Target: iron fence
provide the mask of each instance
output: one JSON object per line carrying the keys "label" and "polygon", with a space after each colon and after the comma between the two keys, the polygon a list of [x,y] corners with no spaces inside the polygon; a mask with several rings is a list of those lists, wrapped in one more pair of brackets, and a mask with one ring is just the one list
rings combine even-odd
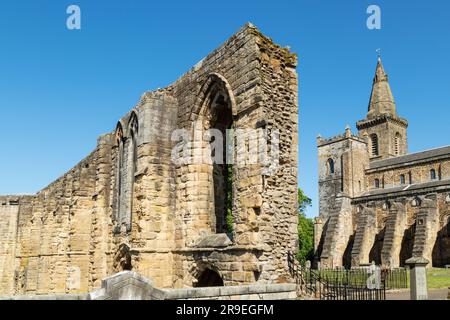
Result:
{"label": "iron fence", "polygon": [[367,285],[370,274],[366,269],[343,269],[315,270],[301,266],[296,260],[293,254],[289,252],[288,259],[288,263],[290,272],[296,280],[298,288],[301,294],[308,294],[322,300],[386,300],[386,280],[388,277],[383,277],[383,271],[381,274],[381,281],[378,286],[371,288]]}

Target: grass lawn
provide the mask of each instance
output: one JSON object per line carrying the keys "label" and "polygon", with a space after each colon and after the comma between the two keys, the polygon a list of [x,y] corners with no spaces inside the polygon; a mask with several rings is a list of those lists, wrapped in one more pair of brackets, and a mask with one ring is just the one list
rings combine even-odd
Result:
{"label": "grass lawn", "polygon": [[429,268],[431,269],[427,269],[427,278],[428,288],[431,289],[437,289],[450,287],[450,269],[438,268]]}

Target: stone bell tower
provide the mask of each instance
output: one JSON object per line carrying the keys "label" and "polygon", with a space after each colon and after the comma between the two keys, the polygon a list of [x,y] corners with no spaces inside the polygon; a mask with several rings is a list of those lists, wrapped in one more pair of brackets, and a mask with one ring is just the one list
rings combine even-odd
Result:
{"label": "stone bell tower", "polygon": [[407,153],[407,130],[408,124],[407,120],[402,118],[397,115],[396,106],[394,99],[388,80],[388,76],[385,71],[380,57],[379,57],[373,82],[371,95],[369,103],[367,115],[365,119],[357,122],[357,127],[359,131],[359,135],[367,141],[370,160],[379,160],[403,155]]}

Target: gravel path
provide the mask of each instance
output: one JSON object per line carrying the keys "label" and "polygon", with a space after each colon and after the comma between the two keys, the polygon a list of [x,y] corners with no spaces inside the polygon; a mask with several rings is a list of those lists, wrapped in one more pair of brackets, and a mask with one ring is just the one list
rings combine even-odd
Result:
{"label": "gravel path", "polygon": [[[400,291],[390,292],[386,292],[386,300],[410,300],[410,294],[409,290],[402,290]],[[429,300],[446,300],[448,295],[449,289],[433,289],[428,291],[428,296]]]}

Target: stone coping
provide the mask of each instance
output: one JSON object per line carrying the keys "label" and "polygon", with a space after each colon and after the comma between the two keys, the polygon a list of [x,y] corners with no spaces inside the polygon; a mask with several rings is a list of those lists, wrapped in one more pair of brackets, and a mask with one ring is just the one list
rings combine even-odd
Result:
{"label": "stone coping", "polygon": [[90,300],[89,294],[87,293],[85,294],[60,294],[38,295],[24,295],[16,296],[4,297],[0,297],[0,300],[48,300],[52,301],[65,300]]}
{"label": "stone coping", "polygon": [[291,292],[296,291],[296,284],[289,284],[261,284],[237,286],[212,287],[200,288],[171,289],[165,289],[166,295],[166,299],[172,300],[181,299],[204,298],[214,298],[226,296],[231,296],[255,294],[263,294],[274,293]]}
{"label": "stone coping", "polygon": [[[291,292],[296,292],[296,284],[292,283],[287,283],[285,284],[261,284],[237,286],[211,287],[199,288],[167,289],[160,289],[164,300],[192,299],[205,298],[203,299],[233,296],[245,296],[253,294],[269,294]],[[6,297],[0,297],[0,300],[52,300],[56,301],[61,300],[100,300],[104,298],[101,295],[101,288],[97,295],[96,292],[83,294],[61,294],[39,295],[26,295]]]}

